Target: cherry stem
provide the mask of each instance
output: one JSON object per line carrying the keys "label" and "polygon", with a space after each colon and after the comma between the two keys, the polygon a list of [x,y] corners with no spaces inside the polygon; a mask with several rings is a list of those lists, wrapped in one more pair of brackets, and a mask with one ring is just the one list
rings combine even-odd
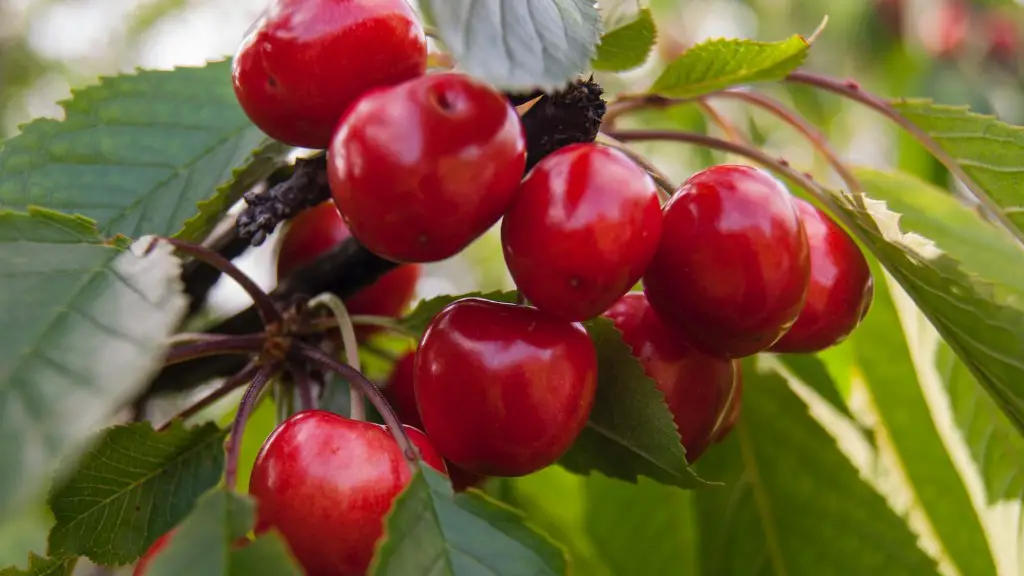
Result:
{"label": "cherry stem", "polygon": [[[352,320],[341,298],[331,293],[327,292],[319,295],[308,302],[311,309],[320,306],[328,308],[334,316],[341,334],[344,349],[348,365],[358,372],[362,371],[358,351],[358,345]],[[350,413],[349,417],[355,420],[366,420],[366,413],[363,395],[357,386],[350,386]]]}
{"label": "cherry stem", "polygon": [[236,281],[252,299],[265,324],[278,323],[284,321],[281,312],[265,290],[259,287],[256,283],[229,260],[216,252],[208,248],[172,238],[162,237],[158,239],[169,243],[179,250],[219,270]]}
{"label": "cherry stem", "polygon": [[832,148],[826,136],[805,118],[773,98],[754,92],[735,90],[727,90],[711,94],[710,97],[721,97],[738,99],[758,107],[790,125],[805,137],[822,155],[836,173],[844,182],[851,191],[859,193],[863,191],[860,182]]}
{"label": "cherry stem", "polygon": [[696,104],[709,119],[723,131],[728,140],[740,144],[746,144],[747,140],[733,124],[728,119],[723,116],[703,98],[696,100]]}
{"label": "cherry stem", "polygon": [[263,349],[265,337],[261,335],[250,335],[232,336],[213,334],[209,334],[188,344],[183,344],[172,347],[167,354],[164,361],[164,367],[179,363],[206,357],[222,355],[238,355],[259,354]]}
{"label": "cherry stem", "polygon": [[1024,230],[1018,229],[1001,209],[989,196],[931,136],[901,114],[887,101],[863,90],[857,82],[840,80],[798,70],[788,75],[785,81],[808,85],[840,95],[873,109],[893,121],[916,139],[956,177],[1002,226],[1008,230],[1019,243],[1024,243]]}
{"label": "cherry stem", "polygon": [[[824,158],[852,192],[862,192],[863,188],[860,182],[832,148],[824,134],[802,116],[771,97],[745,90],[729,89],[707,95],[698,99],[670,98],[653,95],[642,96],[620,101],[605,117],[611,116],[613,120],[622,114],[643,108],[652,107],[662,108],[694,102],[702,106],[712,119],[727,131],[735,129],[730,125],[723,125],[724,119],[715,111],[702,102],[707,99],[720,98],[737,99],[758,107],[790,125],[805,137]],[[743,141],[733,137],[733,141]]]}
{"label": "cherry stem", "polygon": [[232,423],[228,442],[225,478],[225,485],[230,490],[237,490],[237,476],[238,462],[245,428],[248,420],[262,392],[270,380],[279,373],[280,363],[273,363],[259,369],[252,378],[238,407],[235,418]]}
{"label": "cherry stem", "polygon": [[613,138],[606,133],[602,132],[597,137],[596,141],[602,144],[616,149],[624,153],[645,170],[652,178],[656,184],[660,200],[664,203],[671,199],[676,188],[668,177],[641,154],[631,149],[623,143]]}
{"label": "cherry stem", "polygon": [[314,392],[312,380],[306,367],[302,364],[292,367],[291,371],[299,397],[300,405],[302,410],[315,410],[317,407],[317,401]]}
{"label": "cherry stem", "polygon": [[[849,215],[840,208],[829,192],[819,185],[808,175],[800,172],[791,167],[788,162],[770,156],[759,149],[748,145],[740,144],[701,134],[682,131],[664,130],[623,130],[611,132],[611,136],[623,142],[659,140],[689,143],[736,154],[752,160],[792,180],[832,211],[835,217],[841,220],[848,229],[867,245],[871,245],[870,239],[861,230]],[[862,195],[851,195],[852,200],[860,200]]]}
{"label": "cherry stem", "polygon": [[175,421],[184,421],[223,398],[239,387],[252,379],[259,368],[258,363],[254,360],[247,365],[240,371],[230,377],[217,388],[176,415],[159,427],[156,431],[163,431],[170,427]]}
{"label": "cherry stem", "polygon": [[352,387],[359,387],[380,414],[395,439],[411,469],[415,472],[420,458],[418,451],[409,438],[395,413],[380,390],[358,370],[333,358],[317,348],[299,341],[296,345],[296,352],[300,359],[308,361],[326,371],[335,373],[347,379]]}

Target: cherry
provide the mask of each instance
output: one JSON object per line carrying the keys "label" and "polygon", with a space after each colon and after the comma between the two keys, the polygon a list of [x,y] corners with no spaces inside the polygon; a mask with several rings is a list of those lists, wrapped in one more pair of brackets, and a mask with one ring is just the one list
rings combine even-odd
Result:
{"label": "cherry", "polygon": [[421,340],[416,359],[414,388],[424,428],[443,456],[462,469],[477,474],[495,476],[522,476],[556,462],[570,447],[586,423],[594,400],[597,370],[596,350],[582,325],[554,318],[535,308],[468,298],[451,303],[432,320]]}
{"label": "cherry", "polygon": [[505,261],[518,288],[531,304],[544,311],[572,321],[586,320],[600,314],[637,283],[655,253],[661,233],[662,217],[656,185],[645,171],[621,151],[594,144],[575,144],[563,148],[544,158],[528,174],[503,220],[501,233]]}
{"label": "cherry", "polygon": [[666,326],[654,312],[643,293],[631,292],[616,302],[605,314],[623,334],[623,339],[664,396],[678,429],[688,462],[694,463],[712,442],[718,423],[729,401],[730,393],[740,377],[734,361],[703,354],[690,345],[686,336]]}
{"label": "cherry", "polygon": [[234,59],[232,73],[235,94],[242,108],[255,125],[271,137],[291,145],[312,148],[326,148],[342,114],[363,93],[375,87],[393,85],[424,74],[426,69],[427,51],[424,29],[407,0],[274,0],[242,42]]}
{"label": "cherry", "polygon": [[811,353],[820,351],[842,342],[868,313],[873,297],[873,279],[866,259],[851,237],[827,215],[811,204],[799,198],[794,198],[806,233],[810,252],[810,277],[806,300],[797,320],[785,335],[769,349],[774,352],[791,353]]}
{"label": "cherry", "polygon": [[513,198],[525,168],[525,136],[515,110],[501,93],[474,78],[458,73],[438,73],[366,94],[346,114],[333,138],[328,157],[328,177],[334,200],[356,238],[377,255],[399,262],[426,262],[442,260],[455,255],[499,220]]}
{"label": "cherry", "polygon": [[669,325],[686,334],[691,345],[708,354],[729,358],[749,356],[768,348],[790,328],[804,303],[809,278],[809,260],[807,240],[794,204],[781,183],[763,171],[747,166],[719,165],[697,173],[684,183],[665,207],[663,235],[656,254],[644,276],[645,293],[656,313]]}
{"label": "cherry", "polygon": [[734,428],[741,414],[743,388],[740,362],[734,359],[734,365],[736,372],[735,388],[727,406],[721,424],[714,435],[713,442],[718,443],[724,441]]}
{"label": "cherry", "polygon": [[142,556],[135,566],[132,576],[145,576],[149,568],[149,565],[153,562],[155,558],[168,544],[175,531],[172,529],[154,541]]}
{"label": "cherry", "polygon": [[[296,558],[310,575],[363,575],[372,558],[376,542],[383,533],[383,519],[398,494],[411,479],[411,472],[398,445],[386,427],[377,424],[353,420],[323,411],[302,411],[289,418],[274,431],[262,447],[253,469],[248,491],[258,502],[256,533],[276,527],[288,543]],[[438,470],[445,471],[441,459],[426,437],[419,430],[406,426],[405,430],[428,464]]]}
{"label": "cherry", "polygon": [[[291,220],[280,244],[277,261],[277,276],[279,280],[289,275],[295,270],[311,262],[324,253],[349,238],[351,234],[333,202],[327,201],[302,212]],[[413,298],[421,273],[421,266],[413,264],[400,266],[384,275],[374,283],[344,301],[350,314],[398,317]],[[361,326],[360,333],[364,335],[370,332]]]}
{"label": "cherry", "polygon": [[[415,353],[410,352],[398,359],[383,391],[389,403],[395,411],[402,423],[417,428],[423,428],[416,401],[414,382]],[[450,462],[445,461],[449,476],[455,490],[460,492],[470,487],[478,486],[486,480],[485,476],[475,474],[461,469]]]}

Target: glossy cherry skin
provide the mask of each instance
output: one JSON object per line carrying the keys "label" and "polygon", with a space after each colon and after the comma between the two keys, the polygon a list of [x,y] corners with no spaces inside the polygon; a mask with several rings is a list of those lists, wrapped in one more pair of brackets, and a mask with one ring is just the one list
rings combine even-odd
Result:
{"label": "glossy cherry skin", "polygon": [[518,289],[537,308],[571,321],[582,321],[599,315],[637,283],[654,255],[661,235],[662,217],[656,185],[645,171],[621,151],[595,144],[575,144],[560,149],[540,161],[526,177],[502,222],[502,242],[505,261]]}
{"label": "glossy cherry skin", "polygon": [[[383,533],[383,519],[398,494],[411,479],[411,473],[397,444],[385,426],[353,420],[323,411],[302,411],[283,422],[266,441],[257,458],[250,481],[249,492],[257,501],[257,534],[276,526],[296,557],[310,576],[353,576],[365,574],[373,555],[375,544]],[[440,457],[425,436],[419,430],[406,426],[405,430],[428,464],[443,472],[444,466]]]}
{"label": "glossy cherry skin", "polygon": [[523,476],[553,464],[569,449],[587,421],[594,400],[597,370],[596,350],[582,325],[555,318],[535,308],[468,298],[452,303],[434,318],[421,339],[415,366],[415,392],[424,429],[443,456],[465,471],[491,476]]}
{"label": "glossy cherry skin", "polygon": [[869,266],[863,254],[849,235],[827,215],[811,204],[801,199],[794,198],[805,229],[810,250],[810,276],[806,301],[796,321],[786,334],[769,349],[774,352],[787,353],[814,353],[838,344],[849,335],[867,314],[873,299],[873,280]]}
{"label": "glossy cherry skin", "polygon": [[[332,201],[327,201],[302,212],[290,221],[279,247],[277,262],[277,276],[279,281],[349,238],[351,233]],[[398,267],[344,301],[350,314],[396,317],[402,313],[414,296],[417,284],[421,275],[421,266],[413,264]]]}
{"label": "glossy cherry skin", "polygon": [[665,219],[662,237],[656,254],[644,276],[644,291],[657,314],[669,325],[687,335],[691,345],[706,353],[726,358],[745,357],[767,349],[791,327],[804,303],[809,278],[809,257],[807,240],[792,198],[779,182],[764,172],[747,166],[721,165],[697,173],[684,183],[664,208]]}
{"label": "glossy cherry skin", "polygon": [[327,148],[339,120],[347,108],[361,95],[372,88],[397,84],[423,74],[426,70],[427,50],[424,30],[415,13],[406,0],[274,0],[243,40],[234,58],[232,74],[235,93],[242,108],[255,125],[271,137],[291,145],[319,149]]}
{"label": "glossy cherry skin", "polygon": [[691,346],[686,336],[666,326],[653,311],[643,293],[631,291],[604,313],[623,334],[623,339],[664,396],[678,429],[688,462],[694,463],[711,443],[738,376],[733,361],[704,354]]}
{"label": "glossy cherry skin", "polygon": [[153,544],[149,547],[136,564],[133,572],[133,576],[145,576],[148,570],[150,565],[163,549],[165,549],[175,531],[171,530],[166,533],[153,542]]}
{"label": "glossy cherry skin", "polygon": [[[415,353],[410,352],[398,359],[383,391],[386,398],[403,424],[422,429],[423,425],[420,417],[415,395],[414,384]],[[470,487],[478,486],[486,480],[485,476],[479,475],[460,469],[449,461],[445,461],[446,465],[454,490],[460,492]]]}
{"label": "glossy cherry skin", "polygon": [[739,419],[742,408],[742,403],[743,387],[742,380],[741,365],[739,360],[734,360],[736,375],[735,387],[717,431],[714,434],[713,442],[718,443],[724,441],[727,436],[731,433]]}
{"label": "glossy cherry skin", "polygon": [[355,237],[374,253],[397,262],[427,262],[443,260],[456,254],[497,222],[513,199],[525,167],[525,137],[517,114],[503,95],[480,81],[459,73],[431,74],[394,87],[369,92],[352,107],[339,126],[328,154],[328,175],[333,198]]}

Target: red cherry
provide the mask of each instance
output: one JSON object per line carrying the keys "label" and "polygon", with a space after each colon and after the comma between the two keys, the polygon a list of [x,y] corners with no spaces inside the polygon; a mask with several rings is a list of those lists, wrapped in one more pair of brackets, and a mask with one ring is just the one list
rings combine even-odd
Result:
{"label": "red cherry", "polygon": [[153,543],[142,556],[136,565],[133,572],[133,576],[145,576],[149,568],[149,566],[154,560],[157,555],[166,547],[175,531],[173,529],[156,539]]}
{"label": "red cherry", "polygon": [[644,289],[651,306],[667,324],[685,333],[693,346],[708,354],[730,358],[749,356],[768,348],[790,328],[804,303],[809,275],[808,244],[795,206],[782,184],[764,172],[747,166],[721,165],[697,173],[684,183],[664,209],[664,229],[657,253],[644,276]]}
{"label": "red cherry", "polygon": [[[414,377],[415,353],[408,353],[397,360],[383,393],[403,424],[419,428],[423,428],[417,405],[414,387]],[[461,469],[450,462],[446,461],[447,470],[455,491],[461,492],[470,487],[478,486],[486,480],[485,476],[474,474]]]}
{"label": "red cherry", "polygon": [[353,106],[339,125],[328,154],[328,175],[333,198],[354,235],[372,252],[397,262],[431,262],[452,257],[497,222],[513,198],[525,168],[525,137],[518,116],[503,95],[480,81],[459,73],[441,73],[425,76],[394,87],[370,91]]}
{"label": "red cherry", "polygon": [[522,476],[553,464],[568,450],[584,426],[594,401],[597,369],[596,350],[582,325],[557,319],[533,308],[469,298],[451,304],[434,318],[421,339],[415,367],[415,393],[424,427],[442,455],[459,467],[473,473],[495,476]]}
{"label": "red cherry", "polygon": [[810,250],[810,277],[806,301],[796,321],[786,334],[769,349],[774,352],[787,353],[811,353],[820,351],[840,343],[849,335],[865,316],[873,300],[873,279],[866,259],[850,236],[827,215],[808,202],[794,198],[806,233]]}
{"label": "red cherry", "polygon": [[645,171],[621,151],[592,144],[575,144],[563,148],[544,158],[529,172],[502,222],[502,239],[505,261],[518,288],[533,305],[544,311],[572,321],[581,321],[599,315],[636,284],[654,255],[662,230],[662,216],[655,183]]}
{"label": "red cherry", "polygon": [[722,442],[731,432],[734,428],[741,414],[743,389],[741,367],[740,361],[734,360],[734,367],[736,372],[735,387],[726,409],[722,422],[717,431],[715,432],[713,442],[716,443]]}
{"label": "red cherry", "polygon": [[631,347],[633,355],[639,360],[645,371],[664,395],[679,432],[688,462],[694,463],[710,444],[720,417],[727,404],[738,374],[733,361],[703,354],[689,344],[686,337],[665,325],[653,311],[643,293],[631,292],[620,299],[605,314],[623,334],[623,341]]}
{"label": "red cherry", "polygon": [[[294,555],[310,575],[352,576],[364,574],[372,558],[375,544],[383,533],[383,519],[396,497],[411,479],[411,473],[397,444],[386,427],[377,424],[352,420],[324,411],[303,411],[289,418],[274,431],[261,449],[253,469],[249,490],[258,503],[257,533],[276,527],[288,543]],[[419,430],[406,426],[405,430],[428,464],[438,470],[445,471],[441,459],[426,437]]]}
{"label": "red cherry", "polygon": [[383,390],[385,397],[403,424],[422,429],[423,425],[419,415],[413,383],[414,379],[415,353],[411,352],[404,355],[397,360]]}
{"label": "red cherry", "polygon": [[271,137],[291,145],[313,148],[326,148],[342,114],[361,95],[371,88],[393,85],[421,75],[426,71],[427,50],[424,30],[414,11],[405,0],[274,0],[243,40],[233,61],[233,85],[239,103],[253,123]]}
{"label": "red cherry", "polygon": [[987,38],[986,56],[994,61],[1011,64],[1016,60],[1020,43],[1020,31],[1015,20],[1000,12],[994,11],[985,18],[984,25]]}
{"label": "red cherry", "polygon": [[[295,270],[307,264],[345,240],[351,235],[341,216],[331,200],[302,212],[291,220],[280,244],[277,261],[277,276],[279,280],[289,275]],[[400,266],[384,275],[373,284],[347,299],[345,303],[350,314],[398,317],[412,299],[421,273],[421,266],[413,264]]]}

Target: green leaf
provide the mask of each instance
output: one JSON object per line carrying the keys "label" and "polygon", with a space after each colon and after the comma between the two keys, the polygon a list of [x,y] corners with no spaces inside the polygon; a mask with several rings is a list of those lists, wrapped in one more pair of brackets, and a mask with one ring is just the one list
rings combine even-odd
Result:
{"label": "green leaf", "polygon": [[965,486],[940,436],[920,384],[915,358],[923,353],[910,347],[918,338],[916,334],[906,332],[880,270],[876,269],[875,295],[871,311],[850,339],[855,348],[858,365],[872,396],[880,421],[900,463],[900,467],[909,479],[914,497],[920,504],[920,512],[924,515],[950,560],[962,574],[995,575],[996,571],[982,525]]}
{"label": "green leaf", "polygon": [[446,478],[428,466],[420,464],[420,469],[397,499],[385,522],[385,536],[378,548],[369,572],[375,576],[416,574],[449,575],[491,574],[497,576],[517,576],[564,575],[567,569],[565,554],[561,548],[528,526],[521,514],[475,491],[454,495]]}
{"label": "green leaf", "polygon": [[588,576],[614,576],[604,560],[600,556],[589,536],[586,522],[587,506],[587,494],[586,485],[598,475],[584,476],[574,474],[559,466],[551,466],[524,477],[493,479],[488,486],[502,501],[523,512],[530,522],[567,548],[568,560],[574,574],[584,574]]}
{"label": "green leaf", "polygon": [[957,424],[983,477],[990,505],[1004,500],[1019,501],[1024,499],[1024,475],[1019,464],[1024,461],[1024,439],[991,398],[978,383],[965,365],[944,342],[940,342],[936,362],[945,388],[948,392],[953,413]]}
{"label": "green leaf", "polygon": [[54,522],[52,515],[43,502],[30,506],[14,516],[5,518],[0,525],[0,566],[15,565],[23,562],[27,552],[45,553],[47,549],[47,535]]}
{"label": "green leaf", "polygon": [[798,34],[777,42],[759,42],[747,40],[725,39],[711,40],[695,45],[667,66],[648,92],[668,97],[689,98],[714,92],[737,85],[780,80],[803,63],[809,50],[809,44]]}
{"label": "green leaf", "polygon": [[622,340],[621,334],[607,318],[597,318],[585,324],[598,352],[598,377],[597,396],[587,425],[567,454],[560,460],[560,464],[571,471],[586,474],[597,471],[613,478],[634,482],[642,475],[662,483],[685,488],[691,488],[708,485],[689,469],[677,429],[664,397]]}
{"label": "green leaf", "polygon": [[[840,206],[857,227],[867,246],[912,298],[1019,430],[1024,431],[1024,312],[1019,307],[1024,294],[1017,286],[1024,286],[1015,276],[1024,274],[1024,252],[1014,246],[1010,236],[992,227],[967,208],[956,206],[944,192],[911,176],[890,174],[869,170],[858,170],[857,174],[869,194],[862,203],[857,198],[837,197]],[[916,197],[913,205],[903,201],[904,218],[888,209],[887,202],[901,196]],[[934,237],[928,238],[918,233],[918,229],[927,230]],[[955,223],[950,226],[937,224],[940,219]],[[974,241],[964,241],[966,236],[977,236]]]}
{"label": "green leaf", "polygon": [[230,180],[218,187],[213,195],[198,201],[196,205],[197,213],[184,222],[182,230],[176,233],[176,237],[196,241],[203,239],[211,232],[230,207],[240,199],[245,192],[268,177],[277,169],[287,164],[288,156],[294,149],[277,141],[266,139],[233,171]]}
{"label": "green leaf", "polygon": [[54,490],[49,501],[57,521],[49,536],[49,551],[72,555],[84,555],[100,565],[120,565],[135,561],[159,537],[168,531],[190,512],[199,496],[219,482],[224,466],[224,431],[212,424],[187,429],[178,422],[162,433],[155,431],[150,423],[136,423],[111,428],[101,442],[85,455],[74,474]]}
{"label": "green leaf", "polygon": [[162,362],[167,336],[171,334],[187,307],[179,279],[180,265],[168,245],[160,244],[147,257],[84,241],[100,241],[94,230],[89,233],[85,221],[41,209],[28,213],[0,212],[0,324],[5,328],[0,335],[0,468],[0,518],[8,517],[14,508],[45,488],[44,480],[54,473],[59,460],[76,454],[90,439],[94,431],[127,401],[132,399]]}
{"label": "green leaf", "polygon": [[293,558],[289,549],[282,537],[275,532],[258,538],[252,543],[240,549],[231,551],[229,576],[252,576],[261,574],[269,576],[304,576],[304,573]]}
{"label": "green leaf", "polygon": [[807,354],[781,354],[776,356],[777,360],[798,379],[816,392],[834,408],[845,416],[852,418],[846,402],[841,395],[837,384],[828,371],[825,364],[815,355]]}
{"label": "green leaf", "polygon": [[512,303],[516,301],[517,293],[513,291],[496,291],[485,293],[476,292],[459,295],[446,295],[427,299],[419,303],[414,310],[401,319],[401,325],[412,333],[421,334],[437,314],[453,302],[467,298],[478,298],[500,302]]}
{"label": "green leaf", "polygon": [[[252,528],[255,516],[254,503],[250,498],[221,489],[208,492],[200,498],[194,509],[178,527],[163,551],[150,564],[147,576],[221,576],[232,574],[252,576],[301,575],[301,571],[288,553],[287,548],[276,535],[265,535],[247,546],[256,546],[256,550],[246,552],[246,548],[236,549],[235,542],[246,535]],[[266,539],[277,540],[276,544],[259,542]]]}
{"label": "green leaf", "polygon": [[642,479],[637,484],[630,484],[595,474],[587,478],[585,487],[587,501],[585,525],[596,549],[613,574],[671,574],[675,576],[695,576],[697,572],[697,534],[693,506],[693,502],[705,494],[691,491],[684,491]]}
{"label": "green leaf", "polygon": [[702,492],[696,499],[702,573],[709,575],[788,574],[882,574],[914,575],[937,574],[936,564],[917,547],[915,535],[849,462],[829,435],[811,416],[806,405],[791,391],[782,376],[759,372],[756,357],[744,361],[745,394],[743,400],[743,415],[730,437],[703,456],[699,466],[700,473],[729,479],[727,488]]}
{"label": "green leaf", "polygon": [[523,91],[538,88],[551,89],[560,88],[584,70],[593,57],[601,32],[601,19],[594,2],[584,0],[424,0],[419,3],[432,22],[461,69],[503,90]]}
{"label": "green leaf", "polygon": [[925,99],[892,101],[894,108],[929,135],[988,196],[994,204],[1002,208],[1008,220],[1015,225],[1019,233],[1024,233],[1024,195],[1022,171],[1024,164],[1024,128],[1007,124],[991,116],[972,113],[968,106],[944,106]]}
{"label": "green leaf", "polygon": [[597,49],[597,55],[591,64],[595,70],[618,72],[638,67],[646,61],[654,45],[656,37],[656,27],[650,8],[644,8],[637,13],[635,20],[624,24],[604,34]]}
{"label": "green leaf", "polygon": [[[22,210],[38,205],[95,219],[103,236],[174,235],[191,219],[185,238],[196,240],[209,228],[212,212],[240,195],[242,187],[260,173],[267,174],[289,149],[279,145],[269,145],[266,137],[250,123],[236,101],[230,79],[230,61],[221,61],[199,68],[181,68],[171,71],[148,71],[102,79],[99,84],[73,92],[73,98],[63,103],[66,120],[37,119],[23,127],[22,132],[4,143],[0,153],[0,207]],[[217,189],[234,178],[233,172],[241,167],[240,185]],[[198,218],[196,203],[216,198]],[[250,155],[255,148],[262,148],[256,160]]]}
{"label": "green leaf", "polygon": [[28,568],[25,570],[21,570],[15,567],[9,567],[4,569],[0,569],[0,576],[71,576],[77,563],[77,558],[72,557],[70,558],[63,557],[49,558],[42,557],[30,552]]}

